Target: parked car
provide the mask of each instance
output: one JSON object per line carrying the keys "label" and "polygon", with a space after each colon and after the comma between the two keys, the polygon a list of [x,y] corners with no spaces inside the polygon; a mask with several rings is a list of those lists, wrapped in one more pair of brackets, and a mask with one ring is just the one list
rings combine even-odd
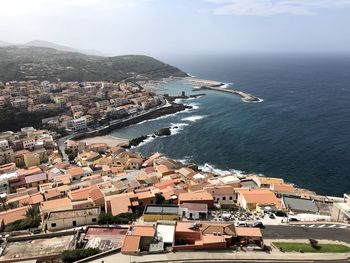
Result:
{"label": "parked car", "polygon": [[262,222],[259,221],[254,223],[253,222],[252,227],[256,227],[261,228],[259,229],[265,228],[265,227]]}
{"label": "parked car", "polygon": [[269,216],[270,219],[276,219],[276,218],[275,214],[271,213]]}
{"label": "parked car", "polygon": [[299,219],[295,218],[289,218],[289,221],[292,222],[296,222],[301,221]]}
{"label": "parked car", "polygon": [[282,211],[279,211],[275,212],[275,215],[278,217],[287,217],[287,213],[286,213]]}
{"label": "parked car", "polygon": [[239,221],[235,223],[235,226],[242,227],[246,227],[247,225],[248,224],[244,221]]}

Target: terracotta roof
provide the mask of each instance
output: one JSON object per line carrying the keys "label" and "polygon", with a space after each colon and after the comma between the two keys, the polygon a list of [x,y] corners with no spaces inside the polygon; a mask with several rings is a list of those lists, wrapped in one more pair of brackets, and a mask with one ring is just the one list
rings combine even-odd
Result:
{"label": "terracotta roof", "polygon": [[96,186],[94,188],[93,186],[93,190],[92,188],[89,195],[89,197],[94,201],[104,198],[104,195],[102,191]]}
{"label": "terracotta roof", "polygon": [[236,189],[239,193],[243,195],[247,203],[264,204],[277,204],[275,205],[279,207],[281,206],[281,202],[280,201],[271,190],[265,189]]}
{"label": "terracotta roof", "polygon": [[204,211],[207,212],[208,208],[207,209],[207,204],[195,203],[183,203],[179,206],[182,207],[186,208],[191,211],[196,211],[200,212]]}
{"label": "terracotta roof", "polygon": [[196,231],[190,228],[193,224],[194,223],[188,222],[177,222],[176,227],[176,232],[190,232],[188,233],[199,232],[197,231]]}
{"label": "terracotta roof", "polygon": [[68,195],[72,201],[84,200],[89,198],[89,194],[90,194],[91,187],[84,187],[86,188],[82,188],[69,192]]}
{"label": "terracotta roof", "polygon": [[279,192],[290,193],[295,191],[295,189],[293,185],[291,184],[274,184],[270,186],[273,191]]}
{"label": "terracotta roof", "polygon": [[149,191],[143,191],[145,192],[140,192],[136,193],[136,195],[138,198],[139,199],[143,199],[154,198],[155,196],[155,194],[153,192]]}
{"label": "terracotta roof", "polygon": [[134,226],[131,231],[132,235],[136,236],[153,237],[155,234],[155,228],[153,226],[145,225],[136,225],[138,226]]}
{"label": "terracotta roof", "polygon": [[143,164],[143,166],[149,166],[153,165],[153,161],[157,159],[162,156],[162,154],[158,152],[155,153],[146,160]]}
{"label": "terracotta roof", "polygon": [[60,175],[55,177],[54,180],[56,182],[61,182],[66,185],[70,184],[71,182],[71,175],[67,175],[67,174],[65,175]]}
{"label": "terracotta roof", "polygon": [[40,174],[35,174],[27,176],[25,176],[25,182],[28,184],[36,182],[44,181],[47,180],[47,176],[46,173],[38,173]]}
{"label": "terracotta roof", "polygon": [[56,210],[60,208],[62,208],[62,210],[66,210],[67,209],[66,207],[72,206],[71,200],[67,197],[64,197],[66,198],[62,198],[53,200],[46,201],[41,203],[40,205],[40,209],[44,212],[51,210]]}
{"label": "terracotta roof", "polygon": [[235,228],[236,234],[237,236],[250,237],[262,237],[262,234],[260,228],[252,227],[237,227]]}
{"label": "terracotta roof", "polygon": [[222,186],[214,186],[204,187],[204,189],[213,195],[233,195],[235,192],[233,187],[229,185],[224,185]]}
{"label": "terracotta roof", "polygon": [[72,176],[73,177],[79,176],[83,176],[84,175],[84,171],[83,168],[79,167],[71,167],[73,168],[68,168],[70,169],[66,170],[66,174],[68,174]]}
{"label": "terracotta roof", "polygon": [[180,193],[178,197],[179,198],[179,202],[184,202],[189,201],[187,202],[202,200],[206,200],[204,201],[211,200],[209,201],[213,200],[213,196],[209,193],[205,191],[197,191],[199,192],[184,193]]}
{"label": "terracotta roof", "polygon": [[36,204],[40,203],[44,201],[43,195],[40,193],[37,193],[30,195],[30,204]]}
{"label": "terracotta roof", "polygon": [[130,208],[131,204],[131,203],[129,198],[130,194],[118,194],[120,195],[109,196],[105,198],[107,202],[109,200],[111,208],[111,212],[113,216],[118,215],[122,213],[126,213],[130,212],[129,206]]}
{"label": "terracotta roof", "polygon": [[123,244],[121,251],[123,253],[135,253],[139,252],[139,246],[141,237],[139,236],[132,236],[128,235],[126,236],[125,236]]}
{"label": "terracotta roof", "polygon": [[51,189],[45,190],[44,194],[45,200],[51,199],[52,198],[60,196],[61,194],[58,190],[57,188],[53,188]]}
{"label": "terracotta roof", "polygon": [[228,223],[204,223],[201,228],[202,233],[205,234],[221,233],[222,234],[234,236],[236,235],[235,231],[235,227],[234,224]]}
{"label": "terracotta roof", "polygon": [[20,175],[18,176],[27,176],[39,173],[42,173],[42,170],[38,167],[34,166],[36,167],[32,167],[28,169],[21,169],[16,172]]}
{"label": "terracotta roof", "polygon": [[5,211],[1,212],[0,213],[0,221],[4,220],[3,221],[5,225],[13,222],[17,220],[24,219],[27,211],[30,207],[31,206],[23,206],[25,207],[21,207]]}

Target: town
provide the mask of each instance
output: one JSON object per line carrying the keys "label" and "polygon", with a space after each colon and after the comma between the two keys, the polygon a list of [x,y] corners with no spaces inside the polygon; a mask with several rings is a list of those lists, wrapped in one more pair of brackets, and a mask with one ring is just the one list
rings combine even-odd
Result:
{"label": "town", "polygon": [[[136,262],[160,260],[166,256],[168,260],[184,259],[183,251],[192,251],[192,257],[203,251],[214,251],[230,251],[219,257],[232,257],[232,253],[251,252],[258,258],[272,255],[277,259],[288,256],[288,244],[297,239],[306,240],[300,248],[289,257],[308,258],[307,253],[301,253],[308,245],[311,249],[336,247],[335,251],[331,250],[322,251],[324,259],[334,259],[336,251],[342,257],[349,252],[350,195],[345,193],[343,197],[321,196],[309,190],[300,188],[279,178],[229,172],[220,175],[203,169],[195,164],[186,164],[169,158],[160,153],[145,156],[119,145],[111,147],[104,143],[88,143],[77,140],[65,140],[64,151],[71,157],[65,161],[57,143],[57,131],[25,127],[17,132],[8,131],[0,133],[0,187],[1,197],[0,218],[2,235],[0,260],[7,262],[17,262],[32,259],[47,263],[62,258],[65,263],[80,259],[79,255],[90,256],[88,262],[129,262],[130,258]],[[110,100],[94,102],[95,108],[89,108],[89,90],[95,97],[97,88],[91,84],[84,86],[72,82],[68,88],[50,95],[55,103],[47,104],[47,108],[71,102],[72,115],[53,119],[49,122],[57,128],[64,127],[66,131],[71,133],[86,127],[87,121],[112,111]],[[114,100],[116,114],[127,111],[145,109],[162,103],[162,98],[145,93],[132,85],[117,85],[117,92],[109,92],[113,84],[102,84],[105,93],[99,95],[103,98],[117,96]],[[30,89],[21,87],[15,91],[29,94],[25,102],[13,105],[23,105],[27,110],[37,108],[38,104],[33,104]],[[78,95],[80,89],[85,89],[86,95],[74,97],[73,89]],[[84,119],[84,125],[77,124],[79,119]],[[251,257],[243,253],[243,260]],[[45,93],[37,91],[38,98]],[[323,239],[329,243],[322,247]],[[306,234],[300,229],[309,229]]]}
{"label": "town", "polygon": [[[94,130],[117,121],[124,118],[136,115],[167,104],[164,96],[157,95],[141,86],[142,81],[137,82],[129,82],[125,81],[113,83],[111,82],[59,82],[51,83],[47,81],[40,82],[36,80],[29,81],[11,81],[4,83],[0,83],[0,109],[3,113],[1,120],[2,129],[16,127],[22,128],[21,124],[12,122],[13,115],[21,112],[24,123],[31,118],[33,114],[37,114],[40,118],[38,123],[34,119],[30,126],[36,125],[43,126],[62,135],[81,131]],[[49,113],[49,117],[45,118]]]}

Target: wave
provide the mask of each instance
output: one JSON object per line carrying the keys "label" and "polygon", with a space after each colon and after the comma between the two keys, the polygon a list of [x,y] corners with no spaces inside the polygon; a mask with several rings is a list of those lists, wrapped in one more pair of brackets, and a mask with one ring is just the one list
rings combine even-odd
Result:
{"label": "wave", "polygon": [[171,134],[172,135],[178,134],[178,133],[184,129],[184,127],[190,125],[187,123],[172,123],[170,128]]}
{"label": "wave", "polygon": [[201,115],[203,116],[199,115],[192,115],[194,116],[187,117],[180,119],[183,121],[188,121],[195,122],[202,119],[206,117],[206,115]]}
{"label": "wave", "polygon": [[199,166],[199,170],[200,169],[204,172],[212,173],[220,176],[223,176],[228,175],[233,173],[231,172],[226,170],[222,170],[214,167],[214,166],[207,163],[206,162],[203,166]]}
{"label": "wave", "polygon": [[222,88],[233,88],[233,83],[223,83],[225,84],[221,85]]}

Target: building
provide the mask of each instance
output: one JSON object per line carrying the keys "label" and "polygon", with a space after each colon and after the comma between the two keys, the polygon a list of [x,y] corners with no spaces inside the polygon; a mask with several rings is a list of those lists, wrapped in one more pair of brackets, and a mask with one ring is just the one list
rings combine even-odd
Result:
{"label": "building", "polygon": [[40,210],[42,214],[47,214],[51,212],[56,211],[72,210],[74,208],[70,199],[66,197],[63,197],[65,198],[61,198],[47,201],[40,203]]}
{"label": "building", "polygon": [[215,202],[219,204],[221,205],[219,206],[231,206],[235,204],[237,200],[236,199],[236,194],[234,190],[233,186],[229,185],[221,185],[217,186],[212,186],[204,187],[203,189],[208,192],[213,196]]}
{"label": "building", "polygon": [[18,220],[25,219],[26,217],[26,213],[30,207],[31,206],[23,206],[18,208],[12,209],[5,211],[0,212],[0,217],[1,229],[8,224],[12,223]]}
{"label": "building", "polygon": [[214,206],[214,199],[212,195],[208,192],[204,191],[199,191],[195,192],[185,193],[180,193],[178,197],[178,203],[179,205],[185,203],[196,203],[207,204],[208,208],[213,208]]}
{"label": "building", "polygon": [[236,189],[237,193],[238,193],[237,200],[237,204],[241,207],[247,210],[255,211],[261,211],[263,207],[267,206],[271,209],[282,209],[282,203],[271,190],[265,189]]}
{"label": "building", "polygon": [[88,208],[78,209],[58,211],[54,211],[49,213],[45,223],[45,229],[52,231],[67,229],[74,227],[87,225],[92,224],[97,224],[99,215],[101,211],[100,207],[90,207]]}
{"label": "building", "polygon": [[207,219],[208,213],[208,208],[207,204],[195,203],[182,203],[179,208],[179,215],[188,219],[200,220],[201,219],[203,220]]}
{"label": "building", "polygon": [[143,215],[143,218],[145,222],[154,222],[160,220],[178,220],[179,218],[179,206],[175,205],[147,205],[145,208]]}
{"label": "building", "polygon": [[69,131],[76,132],[87,129],[87,122],[86,118],[85,118],[81,117],[83,118],[73,119],[69,122],[67,122],[67,127],[65,128]]}
{"label": "building", "polygon": [[121,248],[121,253],[126,254],[138,254],[141,252],[149,252],[151,245],[151,244],[154,240],[154,239],[156,232],[156,227],[152,225],[151,226],[147,225],[132,225],[129,230],[126,236],[125,237],[122,249]]}

